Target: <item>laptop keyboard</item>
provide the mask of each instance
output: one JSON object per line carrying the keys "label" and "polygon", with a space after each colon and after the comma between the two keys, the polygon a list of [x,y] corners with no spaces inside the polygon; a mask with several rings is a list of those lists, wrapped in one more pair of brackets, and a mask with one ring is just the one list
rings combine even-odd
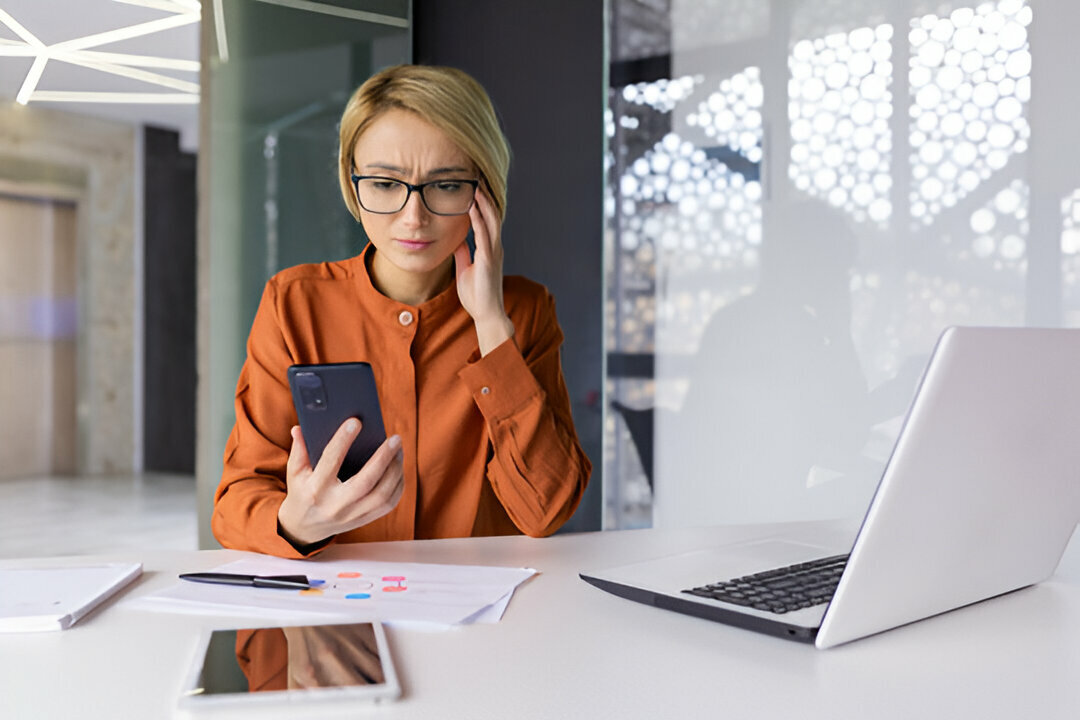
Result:
{"label": "laptop keyboard", "polygon": [[848,559],[848,555],[844,554],[793,565],[681,591],[689,594],[779,614],[827,603],[831,599]]}

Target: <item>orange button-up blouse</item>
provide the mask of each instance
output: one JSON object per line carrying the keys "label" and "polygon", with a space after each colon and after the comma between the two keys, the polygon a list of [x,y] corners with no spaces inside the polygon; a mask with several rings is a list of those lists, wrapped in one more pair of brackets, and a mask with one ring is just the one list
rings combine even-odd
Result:
{"label": "orange button-up blouse", "polygon": [[370,244],[363,254],[343,261],[299,266],[282,271],[268,281],[253,323],[235,397],[236,422],[226,445],[223,476],[216,493],[211,529],[223,546],[297,558],[302,554],[278,533],[277,514],[286,492],[286,465],[291,443],[290,428],[298,422],[285,373],[291,364],[363,361],[371,364],[378,388],[386,433],[401,435],[404,461],[404,493],[389,515],[333,538],[337,543],[524,533],[536,537],[553,533],[570,517],[580,501],[592,469],[575,433],[560,361],[561,333],[552,296],[543,286],[514,275],[504,279],[504,304],[515,330],[514,337],[481,358],[474,323],[460,303],[455,284],[418,307],[388,299],[373,287],[364,258],[375,251]]}

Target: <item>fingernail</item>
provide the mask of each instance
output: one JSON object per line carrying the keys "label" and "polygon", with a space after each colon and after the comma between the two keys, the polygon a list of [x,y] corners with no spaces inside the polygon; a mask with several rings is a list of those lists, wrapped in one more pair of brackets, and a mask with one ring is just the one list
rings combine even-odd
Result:
{"label": "fingernail", "polygon": [[388,445],[391,450],[396,450],[401,447],[401,441],[400,436],[395,434],[388,439]]}
{"label": "fingernail", "polygon": [[357,430],[359,423],[356,419],[349,419],[346,423],[346,430],[349,432],[353,432]]}

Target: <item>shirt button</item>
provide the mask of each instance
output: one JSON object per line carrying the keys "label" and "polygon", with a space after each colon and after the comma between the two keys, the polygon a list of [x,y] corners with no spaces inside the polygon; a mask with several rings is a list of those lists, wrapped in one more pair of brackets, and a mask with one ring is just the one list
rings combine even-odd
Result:
{"label": "shirt button", "polygon": [[399,321],[401,325],[406,326],[410,325],[413,321],[413,314],[409,311],[406,310],[401,312],[398,317]]}
{"label": "shirt button", "polygon": [[485,386],[480,389],[481,394],[486,395],[490,393],[490,388],[486,386]]}

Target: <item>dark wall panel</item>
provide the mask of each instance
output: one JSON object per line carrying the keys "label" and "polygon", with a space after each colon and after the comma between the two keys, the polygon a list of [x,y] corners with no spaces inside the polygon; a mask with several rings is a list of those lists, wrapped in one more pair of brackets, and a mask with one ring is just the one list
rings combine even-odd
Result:
{"label": "dark wall panel", "polygon": [[145,306],[144,348],[144,466],[147,471],[194,473],[195,461],[196,326],[195,278],[196,155],[179,150],[179,135],[172,131],[147,127],[144,136],[144,298]]}
{"label": "dark wall panel", "polygon": [[567,530],[599,530],[601,521],[601,407],[603,331],[602,308],[602,257],[603,110],[604,106],[603,2],[575,0],[414,0],[414,55],[417,63],[457,66],[475,76],[491,94],[512,148],[508,214],[503,230],[506,273],[525,275],[546,285],[554,294],[565,337],[562,359],[579,437],[594,466],[589,492]]}

